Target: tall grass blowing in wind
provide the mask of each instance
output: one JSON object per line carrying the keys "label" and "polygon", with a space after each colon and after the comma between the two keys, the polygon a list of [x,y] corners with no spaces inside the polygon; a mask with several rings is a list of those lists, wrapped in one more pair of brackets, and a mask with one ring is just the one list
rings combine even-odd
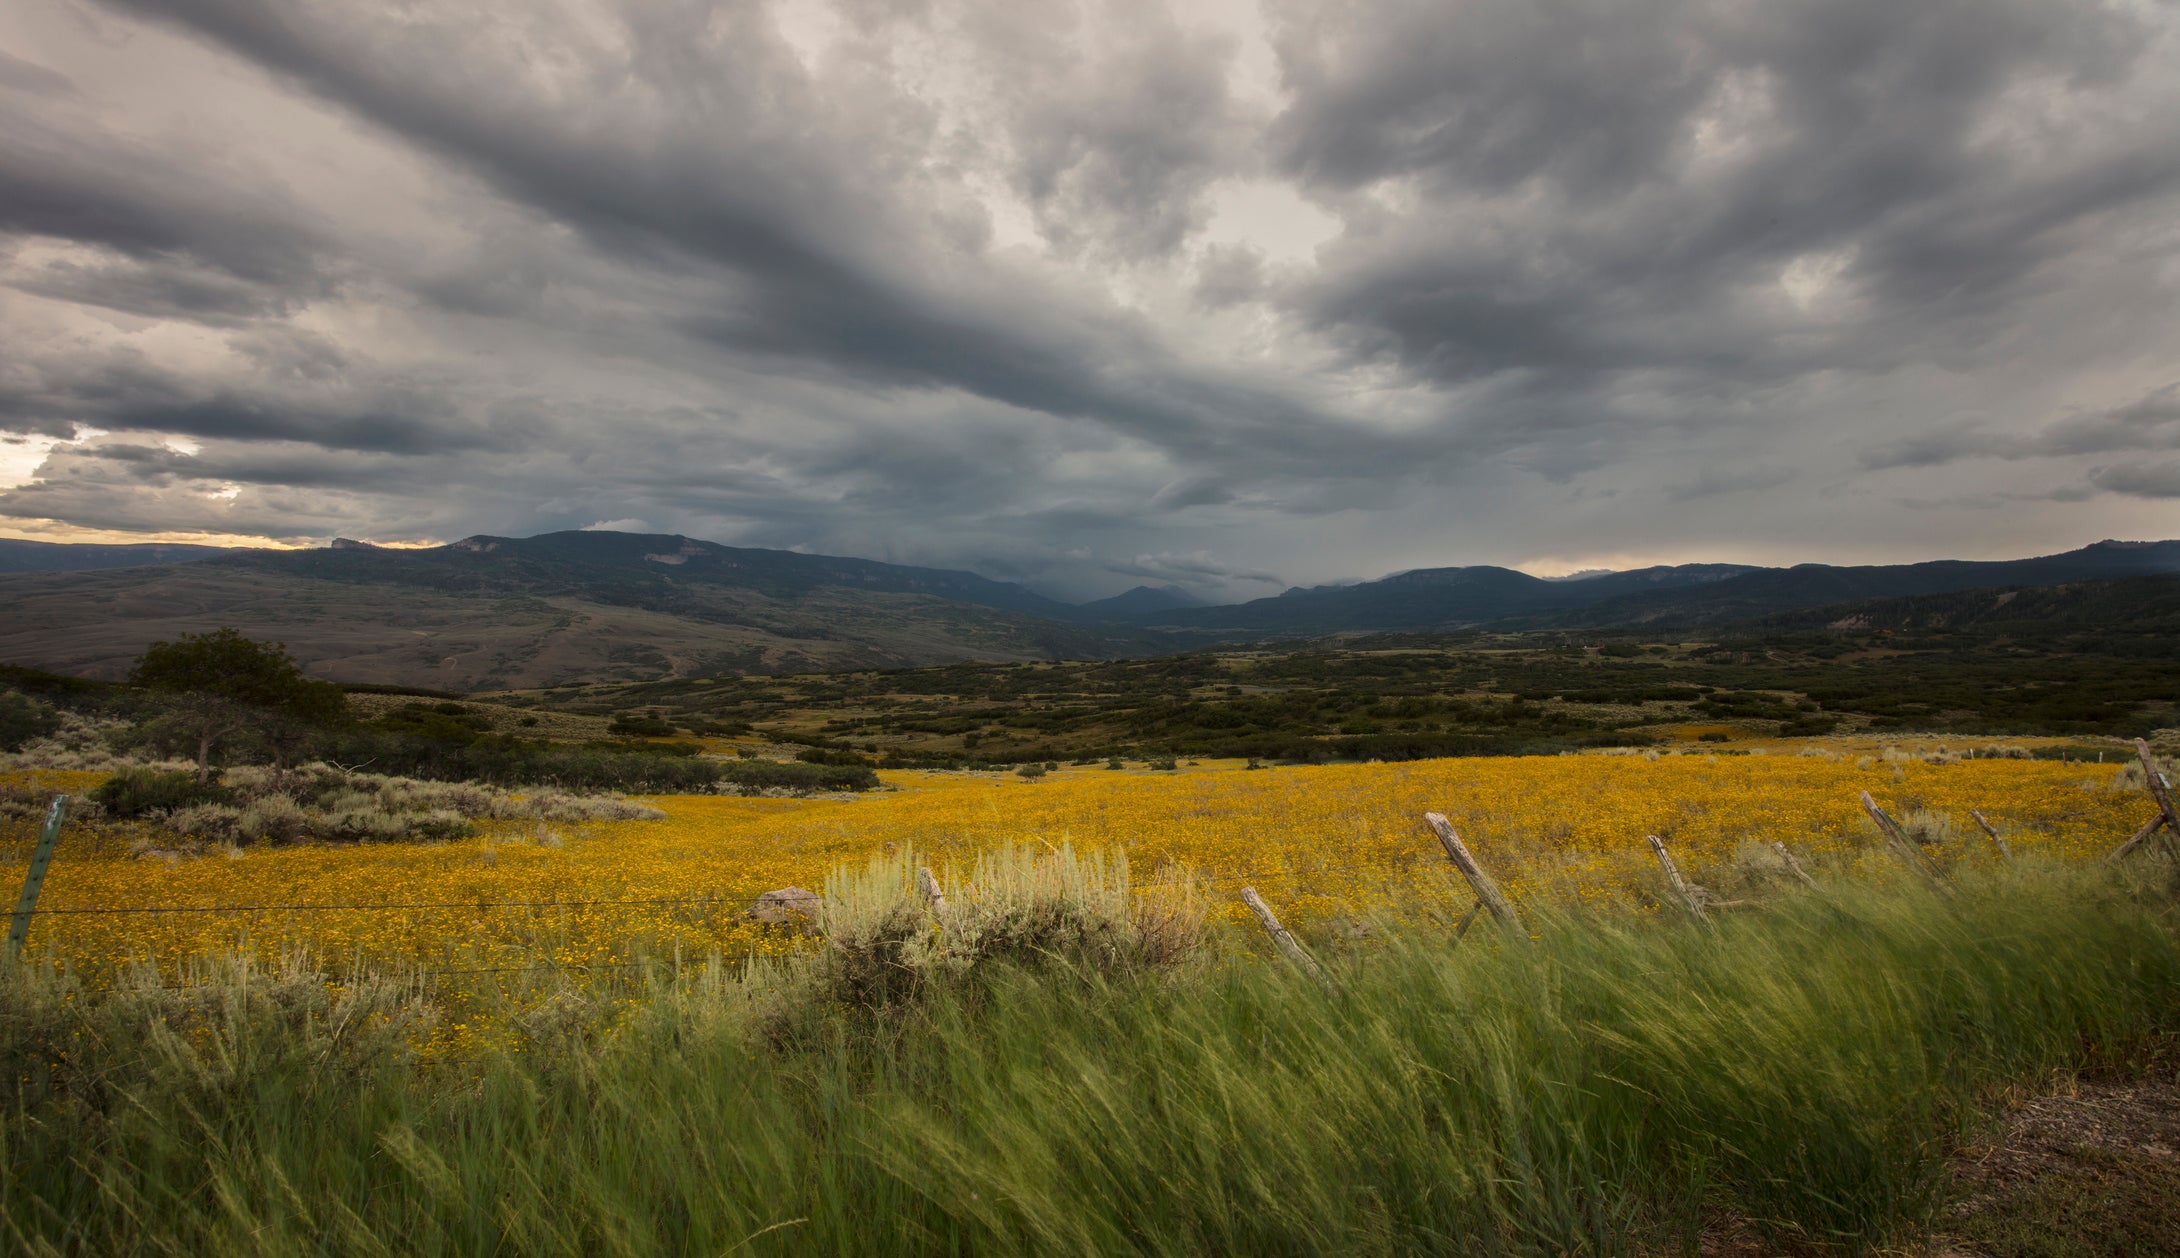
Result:
{"label": "tall grass blowing in wind", "polygon": [[[1811,891],[1763,866],[1718,799],[1683,799],[1676,851],[1690,876],[1751,903],[1700,921],[1663,903],[1653,866],[1585,853],[1565,834],[1467,828],[1521,903],[1522,931],[1480,922],[1455,942],[1442,856],[1312,905],[1297,888],[1334,886],[1331,833],[1367,846],[1384,795],[1446,798],[1444,776],[1528,775],[1512,816],[1535,825],[1559,799],[1629,815],[1669,809],[1659,764],[1583,761],[1361,768],[1310,782],[1381,789],[1341,805],[1255,774],[1151,788],[944,784],[883,803],[765,814],[849,829],[862,851],[833,858],[811,926],[735,924],[764,947],[707,948],[666,930],[623,944],[615,967],[459,963],[459,953],[317,948],[307,933],[219,938],[101,968],[46,951],[4,976],[0,1051],[12,1088],[0,1134],[0,1238],[26,1253],[821,1254],[1281,1253],[1628,1254],[1679,1252],[1721,1214],[1744,1220],[1778,1246],[1863,1253],[1923,1237],[1951,1198],[1946,1156],[2005,1099],[2069,1074],[2141,1071],[2180,1026],[2180,958],[2163,858],[2115,870],[2078,861],[2070,827],[2124,812],[2110,786],[2022,765],[2015,795],[1979,766],[1902,766],[1892,802],[1932,842],[1953,893],[1925,889],[1827,811],[1788,830],[1822,883]],[[1307,868],[1293,832],[1318,836],[1321,876],[1259,882],[1326,969],[1323,986],[1229,914],[1238,875]],[[1958,793],[2006,813],[2017,858],[2009,864],[1941,824]],[[1794,783],[1824,767],[1779,759],[1768,824],[1794,826]],[[566,840],[565,852],[674,824],[637,820]],[[1252,831],[1229,848],[1160,842],[1199,818],[1205,835]],[[428,869],[479,847],[411,850]],[[921,864],[938,869],[943,908],[918,889]],[[1073,812],[1077,842],[1037,823]]]}

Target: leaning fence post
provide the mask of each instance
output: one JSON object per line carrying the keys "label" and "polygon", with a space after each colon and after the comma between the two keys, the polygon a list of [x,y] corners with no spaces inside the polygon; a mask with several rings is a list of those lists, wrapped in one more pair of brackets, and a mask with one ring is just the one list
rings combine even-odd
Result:
{"label": "leaning fence post", "polygon": [[2116,863],[2165,827],[2166,823],[2164,816],[2160,814],[2149,821],[2133,836],[2107,857],[2106,863]]}
{"label": "leaning fence post", "polygon": [[2010,862],[2012,858],[2009,846],[2003,838],[1978,810],[1970,810],[1970,815],[1981,829],[1994,844],[2003,859]]}
{"label": "leaning fence post", "polygon": [[1501,924],[1518,938],[1526,940],[1527,934],[1513,906],[1490,876],[1482,869],[1445,816],[1434,812],[1425,813],[1425,820],[1437,834],[1450,859],[1472,885],[1479,898]]}
{"label": "leaning fence post", "polygon": [[53,800],[29,866],[12,920],[7,941],[8,958],[11,963],[19,959],[26,942],[33,913],[64,817],[67,799],[66,795],[57,795]]}
{"label": "leaning fence post", "polygon": [[945,913],[947,906],[946,898],[932,870],[927,866],[919,866],[917,870],[917,878],[920,888],[933,912],[940,914]]}
{"label": "leaning fence post", "polygon": [[1698,895],[1685,881],[1672,860],[1663,841],[1653,833],[1646,837],[1672,888],[1688,912],[1699,921],[1705,919],[1705,909]]}
{"label": "leaning fence post", "polygon": [[1861,804],[1889,841],[1898,856],[1913,869],[1936,890],[1949,891],[1936,871],[1899,827],[1877,804],[1866,790],[1860,793]]}
{"label": "leaning fence post", "polygon": [[1251,885],[1241,888],[1241,899],[1255,914],[1281,950],[1297,967],[1310,975],[1329,993],[1335,990],[1331,979],[1286,928],[1282,925],[1274,912]]}
{"label": "leaning fence post", "polygon": [[1813,890],[1821,890],[1818,884],[1805,870],[1783,842],[1774,841],[1771,846],[1783,861],[1785,867],[1802,883]]}
{"label": "leaning fence post", "polygon": [[2176,807],[2169,785],[2158,769],[2146,740],[2138,737],[2135,741],[2136,750],[2145,773],[2145,785],[2157,804],[2169,834],[2180,839],[2180,812]]}

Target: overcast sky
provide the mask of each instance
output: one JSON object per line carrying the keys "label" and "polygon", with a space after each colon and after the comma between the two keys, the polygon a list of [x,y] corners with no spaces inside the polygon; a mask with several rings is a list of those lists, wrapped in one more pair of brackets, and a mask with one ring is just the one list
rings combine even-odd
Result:
{"label": "overcast sky", "polygon": [[600,525],[973,569],[1076,598],[1169,581],[1224,599],[1420,566],[1489,561],[1550,572],[1661,561],[1842,562],[2041,554],[2104,538],[2180,537],[2180,8],[2080,0],[1194,0],[1184,4],[950,0],[477,4],[458,0],[12,0],[0,9],[0,535],[68,539],[438,540]]}

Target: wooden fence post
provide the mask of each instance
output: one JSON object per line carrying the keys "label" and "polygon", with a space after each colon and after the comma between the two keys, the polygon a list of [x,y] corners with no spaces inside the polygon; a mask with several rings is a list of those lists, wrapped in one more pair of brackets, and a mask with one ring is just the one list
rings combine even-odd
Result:
{"label": "wooden fence post", "polygon": [[2009,846],[1996,830],[1978,810],[1971,810],[1970,814],[1978,826],[1994,844],[2003,859],[2010,862],[2012,858]]}
{"label": "wooden fence post", "polygon": [[1455,944],[1460,942],[1484,909],[1484,903],[1480,898],[1455,923],[1452,934],[1452,939]]}
{"label": "wooden fence post", "polygon": [[1489,875],[1482,869],[1445,816],[1432,812],[1425,814],[1425,820],[1437,834],[1449,858],[1468,880],[1483,903],[1500,923],[1518,938],[1526,941],[1527,933],[1513,906]]}
{"label": "wooden fence post", "polygon": [[2116,863],[2165,827],[2166,823],[2164,816],[2160,814],[2149,821],[2133,836],[2107,857],[2107,863]]}
{"label": "wooden fence post", "polygon": [[1244,886],[1241,891],[1241,899],[1255,914],[1281,950],[1299,968],[1310,975],[1329,993],[1335,990],[1334,984],[1315,960],[1280,922],[1276,915],[1252,886]]}
{"label": "wooden fence post", "polygon": [[1672,888],[1688,912],[1699,921],[1705,920],[1705,909],[1699,896],[1685,881],[1672,860],[1663,841],[1656,834],[1646,835],[1649,844],[1662,867]]}
{"label": "wooden fence post", "polygon": [[934,874],[928,866],[919,866],[917,870],[917,881],[933,913],[943,914],[947,907],[947,901]]}
{"label": "wooden fence post", "polygon": [[1813,890],[1821,890],[1818,884],[1804,869],[1783,842],[1774,841],[1771,846],[1781,858],[1786,868],[1801,882]]}
{"label": "wooden fence post", "polygon": [[36,902],[49,865],[66,810],[67,796],[58,794],[53,800],[29,865],[10,927],[7,940],[8,959],[11,964],[18,960],[25,945]]}
{"label": "wooden fence post", "polygon": [[1877,804],[1866,790],[1860,793],[1861,804],[1889,841],[1896,854],[1936,890],[1949,891],[1934,868],[1893,820]]}
{"label": "wooden fence post", "polygon": [[2176,838],[2180,838],[2180,810],[2176,810],[2175,802],[2168,784],[2159,770],[2146,740],[2137,737],[2134,743],[2145,774],[2145,785],[2158,806],[2168,833]]}
{"label": "wooden fence post", "polygon": [[2180,815],[2176,812],[2170,786],[2156,767],[2155,761],[2145,740],[2136,738],[2136,750],[2145,775],[2145,787],[2158,807],[2159,812],[2134,835],[2108,856],[2107,863],[2115,863],[2162,831],[2166,834],[2166,843],[2180,856]]}

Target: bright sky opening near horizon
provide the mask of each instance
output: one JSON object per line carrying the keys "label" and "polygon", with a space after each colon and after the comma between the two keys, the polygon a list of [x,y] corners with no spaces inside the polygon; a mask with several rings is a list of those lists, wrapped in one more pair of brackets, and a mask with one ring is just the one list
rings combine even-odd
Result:
{"label": "bright sky opening near horizon", "polygon": [[17,0],[0,9],[0,535],[57,540],[422,541],[600,526],[976,570],[1070,598],[1170,582],[1222,601],[1422,566],[1495,562],[1546,574],[1658,562],[1876,562],[2048,554],[2099,539],[2180,537],[2180,6],[2149,0],[1201,0],[550,0],[487,6],[440,0]]}

